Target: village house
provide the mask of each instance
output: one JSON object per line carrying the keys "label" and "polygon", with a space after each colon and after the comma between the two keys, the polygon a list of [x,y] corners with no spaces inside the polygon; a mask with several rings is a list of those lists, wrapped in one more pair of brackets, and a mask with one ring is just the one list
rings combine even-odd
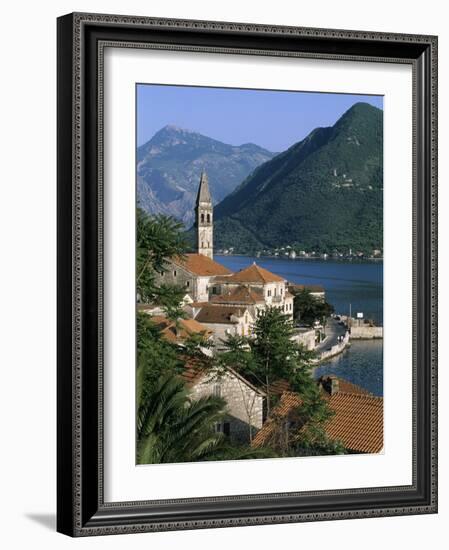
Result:
{"label": "village house", "polygon": [[[202,337],[206,343],[212,339],[212,331],[207,327],[194,319],[179,319],[175,322],[170,320],[164,316],[152,316],[151,320],[159,329],[163,338],[167,341],[171,343],[177,344],[182,346],[187,339],[193,335],[197,335]],[[207,348],[204,346],[203,352],[207,354]]]}
{"label": "village house", "polygon": [[189,389],[193,398],[198,399],[205,396],[213,395],[224,399],[227,404],[226,415],[222,422],[216,424],[216,431],[228,436],[232,442],[249,445],[263,425],[263,413],[265,393],[256,387],[231,368],[219,372],[203,368],[191,363],[186,365],[182,377]]}
{"label": "village house", "polygon": [[195,320],[212,331],[212,339],[216,348],[223,347],[222,340],[226,340],[228,336],[249,336],[251,333],[251,328],[255,319],[248,307],[236,305],[218,305],[207,303],[203,304],[194,304],[198,308],[198,312],[195,316]]}
{"label": "village house", "polygon": [[176,285],[182,287],[191,297],[194,302],[209,302],[210,287],[217,276],[223,277],[232,275],[232,272],[224,266],[210,258],[200,253],[188,253],[181,257],[171,258],[167,266],[166,271],[158,275],[158,282],[171,285]]}
{"label": "village house", "polygon": [[293,320],[293,295],[287,290],[287,281],[281,277],[259,266],[254,262],[252,265],[238,272],[226,277],[217,277],[212,285],[211,293],[215,300],[219,300],[223,303],[230,301],[235,301],[237,296],[241,296],[248,300],[249,296],[254,302],[254,309],[256,313],[263,310],[268,307],[276,307]]}

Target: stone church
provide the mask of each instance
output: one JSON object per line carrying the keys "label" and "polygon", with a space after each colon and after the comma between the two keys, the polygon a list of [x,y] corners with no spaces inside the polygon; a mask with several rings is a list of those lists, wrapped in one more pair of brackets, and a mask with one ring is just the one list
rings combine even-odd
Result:
{"label": "stone church", "polygon": [[293,295],[289,293],[286,280],[254,263],[235,273],[213,259],[213,205],[207,176],[204,170],[201,175],[195,208],[196,253],[187,253],[181,258],[172,258],[166,272],[160,277],[160,281],[169,284],[173,284],[183,287],[191,299],[190,303],[186,304],[186,310],[190,317],[200,322],[214,332],[216,344],[228,334],[250,335],[252,325],[260,312],[267,307],[276,307],[292,319],[293,315]]}

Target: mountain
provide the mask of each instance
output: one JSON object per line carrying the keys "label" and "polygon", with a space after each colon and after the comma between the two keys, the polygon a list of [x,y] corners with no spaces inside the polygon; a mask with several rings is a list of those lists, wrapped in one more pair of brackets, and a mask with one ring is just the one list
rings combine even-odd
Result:
{"label": "mountain", "polygon": [[214,211],[215,227],[214,236],[216,249],[234,247],[236,252],[244,253],[290,245],[301,250],[315,250],[324,252],[353,250],[370,251],[383,248],[383,114],[382,110],[365,103],[356,103],[332,127],[316,128],[304,139],[254,170],[236,189],[217,205]]}
{"label": "mountain", "polygon": [[215,202],[222,200],[228,194],[259,165],[272,158],[274,154],[252,143],[236,146],[229,145],[192,131],[168,125],[156,133],[151,140],[137,149],[137,191],[139,206],[149,213],[162,213],[173,216],[183,221],[188,227],[193,221],[195,200],[200,178],[201,171],[205,169],[209,177],[211,192]]}

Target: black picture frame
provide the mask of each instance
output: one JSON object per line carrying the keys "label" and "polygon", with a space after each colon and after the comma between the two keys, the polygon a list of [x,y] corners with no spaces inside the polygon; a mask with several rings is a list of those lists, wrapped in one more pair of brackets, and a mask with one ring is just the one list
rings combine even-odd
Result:
{"label": "black picture frame", "polygon": [[[437,126],[437,36],[428,36],[186,20],[76,13],[58,18],[58,105],[58,223],[58,384],[58,458],[57,531],[73,536],[79,536],[278,523],[429,513],[437,512]],[[224,49],[226,55],[249,53],[253,55],[291,55],[328,59],[407,63],[413,67],[413,296],[413,482],[411,486],[258,495],[153,501],[135,502],[105,503],[103,497],[102,460],[103,393],[102,362],[102,238],[102,151],[101,147],[102,44],[163,44],[165,48],[214,50]]]}

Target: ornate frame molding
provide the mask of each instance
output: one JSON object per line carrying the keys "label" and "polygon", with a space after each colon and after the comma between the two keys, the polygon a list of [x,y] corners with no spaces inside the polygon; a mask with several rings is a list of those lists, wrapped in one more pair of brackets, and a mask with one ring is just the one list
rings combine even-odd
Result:
{"label": "ornate frame molding", "polygon": [[[58,18],[58,470],[58,531],[75,536],[295,522],[430,513],[437,511],[437,160],[437,38],[433,36],[245,24],[77,13]],[[414,150],[413,154],[414,232],[413,274],[414,344],[413,356],[414,434],[413,484],[409,487],[392,487],[303,493],[240,495],[235,497],[113,503],[104,503],[102,474],[103,380],[102,312],[103,308],[103,201],[102,142],[103,120],[103,47],[112,46],[127,48],[149,48],[234,54],[285,56],[411,64],[413,68]],[[97,419],[95,429],[86,425],[85,417],[94,413]],[[96,114],[95,122],[85,116],[94,106]],[[87,312],[87,303],[95,303],[95,315]],[[95,243],[89,246],[84,237],[88,233]],[[221,506],[221,511],[212,513],[212,504]],[[172,507],[165,516],[160,507]],[[270,506],[281,513],[266,512]]]}

